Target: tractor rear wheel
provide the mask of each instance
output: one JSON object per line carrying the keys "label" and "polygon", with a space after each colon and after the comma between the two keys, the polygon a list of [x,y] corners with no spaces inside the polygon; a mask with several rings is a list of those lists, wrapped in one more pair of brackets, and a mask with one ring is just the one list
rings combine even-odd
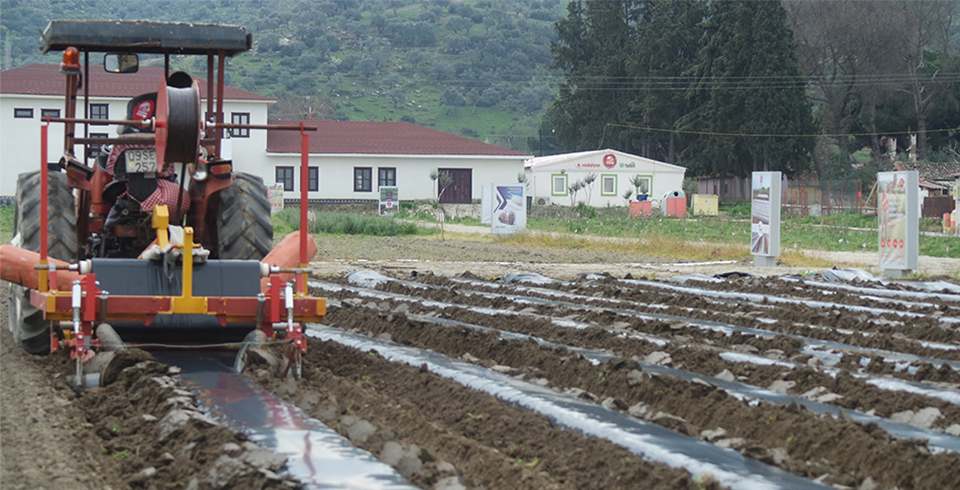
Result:
{"label": "tractor rear wheel", "polygon": [[[78,260],[78,247],[74,198],[63,173],[48,173],[48,257],[71,262]],[[38,355],[48,354],[50,349],[50,326],[48,321],[44,320],[42,311],[29,304],[30,289],[17,285],[10,285],[9,324],[16,343],[28,353]],[[40,172],[20,174],[17,185],[14,213],[14,244],[24,249],[39,253],[40,245]]]}
{"label": "tractor rear wheel", "polygon": [[237,172],[232,175],[233,183],[229,188],[220,191],[220,203],[216,213],[217,244],[215,254],[218,259],[262,260],[273,247],[273,228],[271,220],[271,209],[266,189],[261,178],[250,174]]}

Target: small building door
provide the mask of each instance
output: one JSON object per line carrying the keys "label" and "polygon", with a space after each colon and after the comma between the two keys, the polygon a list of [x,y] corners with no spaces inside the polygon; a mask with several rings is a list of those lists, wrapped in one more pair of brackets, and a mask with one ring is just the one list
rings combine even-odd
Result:
{"label": "small building door", "polygon": [[462,204],[468,204],[472,202],[472,169],[437,169],[442,173],[446,172],[452,177],[453,181],[451,185],[446,188],[441,188],[437,191],[442,193],[440,200],[441,203]]}

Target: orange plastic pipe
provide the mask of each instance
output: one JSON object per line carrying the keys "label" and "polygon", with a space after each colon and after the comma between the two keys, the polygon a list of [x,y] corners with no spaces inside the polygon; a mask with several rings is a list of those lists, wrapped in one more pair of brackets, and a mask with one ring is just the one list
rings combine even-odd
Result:
{"label": "orange plastic pipe", "polygon": [[[27,287],[27,288],[39,290],[39,271],[33,267],[40,262],[40,254],[7,244],[0,245],[0,279]],[[68,263],[48,257],[48,262],[56,265],[59,284],[71,284],[75,280],[80,280],[80,273],[66,270]]]}
{"label": "orange plastic pipe", "polygon": [[[281,268],[295,268],[300,267],[300,231],[296,231],[286,236],[261,262],[273,266],[277,266]],[[307,263],[314,258],[318,252],[318,248],[315,241],[312,236],[307,233],[305,238],[306,248],[306,257]],[[270,277],[265,277],[261,279],[261,291],[266,293],[270,290],[267,285],[270,281]],[[294,277],[294,273],[281,273],[280,276],[284,283],[291,281]]]}

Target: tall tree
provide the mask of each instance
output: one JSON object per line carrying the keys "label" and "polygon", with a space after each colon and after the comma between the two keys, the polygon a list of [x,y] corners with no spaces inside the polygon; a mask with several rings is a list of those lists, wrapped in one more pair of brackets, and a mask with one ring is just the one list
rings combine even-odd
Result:
{"label": "tall tree", "polygon": [[579,149],[594,149],[601,145],[613,147],[625,151],[633,151],[631,137],[618,129],[604,131],[607,123],[622,124],[636,120],[629,103],[634,96],[634,86],[625,67],[633,46],[636,6],[639,2],[628,0],[602,1],[601,0],[571,2],[568,6],[568,16],[557,23],[558,41],[551,46],[555,61],[554,66],[563,72],[567,80],[560,88],[553,122],[556,128],[557,138],[567,146]]}
{"label": "tall tree", "polygon": [[951,77],[945,74],[955,70],[944,69],[943,63],[952,61],[948,52],[951,25],[957,8],[955,1],[944,2],[897,2],[903,26],[899,55],[905,71],[909,76],[907,86],[900,90],[911,98],[917,120],[917,150],[920,159],[927,159],[927,118],[936,106],[936,102],[941,101],[948,92],[948,88],[953,81]]}
{"label": "tall tree", "polygon": [[786,13],[780,2],[758,1],[745,2],[721,0],[710,3],[710,16],[705,25],[705,43],[700,53],[698,63],[692,72],[696,80],[688,94],[694,110],[682,117],[681,126],[685,129],[701,133],[682,152],[683,163],[701,173],[724,173],[746,176],[757,170],[782,171],[792,173],[808,167],[817,127],[813,121],[810,104],[805,95],[806,81],[798,66],[792,32],[786,23]]}
{"label": "tall tree", "polygon": [[[658,1],[640,5],[632,55],[627,62],[627,71],[633,79],[637,90],[636,97],[628,104],[642,119],[636,122],[647,128],[677,130],[677,122],[688,110],[683,76],[696,61],[700,41],[703,34],[701,23],[707,12],[706,2],[701,1]],[[673,163],[677,161],[677,133],[673,131],[629,130],[625,131],[643,156]]]}
{"label": "tall tree", "polygon": [[[890,10],[893,2],[877,2],[866,0],[786,0],[784,4],[788,13],[788,21],[795,34],[799,65],[812,84],[807,94],[819,105],[819,120],[828,134],[837,135],[830,139],[844,154],[850,152],[848,135],[857,128],[859,115],[859,122],[871,136],[871,145],[875,155],[881,154],[877,137],[875,112],[877,101],[890,95],[894,88],[889,84],[896,76],[893,65],[896,42],[895,37],[900,29],[898,16]],[[814,157],[815,170],[821,178],[830,163]]]}

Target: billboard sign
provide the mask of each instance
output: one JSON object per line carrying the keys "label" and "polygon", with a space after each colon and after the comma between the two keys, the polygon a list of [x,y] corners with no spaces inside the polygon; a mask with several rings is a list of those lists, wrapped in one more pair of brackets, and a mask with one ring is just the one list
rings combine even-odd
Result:
{"label": "billboard sign", "polygon": [[391,215],[396,213],[399,209],[398,187],[394,186],[381,186],[379,189],[380,198],[379,199],[379,210],[381,215]]}
{"label": "billboard sign", "polygon": [[526,229],[526,210],[525,187],[521,185],[503,185],[493,187],[493,212],[491,222],[492,233],[500,235],[513,234]]}
{"label": "billboard sign", "polygon": [[775,265],[775,258],[780,252],[780,234],[781,172],[753,172],[752,177],[751,235],[751,253],[755,255],[755,262],[766,266]]}
{"label": "billboard sign", "polygon": [[271,208],[271,215],[284,209],[284,185],[281,183],[275,183],[267,186],[268,192],[268,198]]}
{"label": "billboard sign", "polygon": [[919,234],[919,179],[917,171],[896,171],[877,173],[878,238],[879,266],[888,275],[898,277],[903,274],[891,272],[917,269],[918,264]]}

